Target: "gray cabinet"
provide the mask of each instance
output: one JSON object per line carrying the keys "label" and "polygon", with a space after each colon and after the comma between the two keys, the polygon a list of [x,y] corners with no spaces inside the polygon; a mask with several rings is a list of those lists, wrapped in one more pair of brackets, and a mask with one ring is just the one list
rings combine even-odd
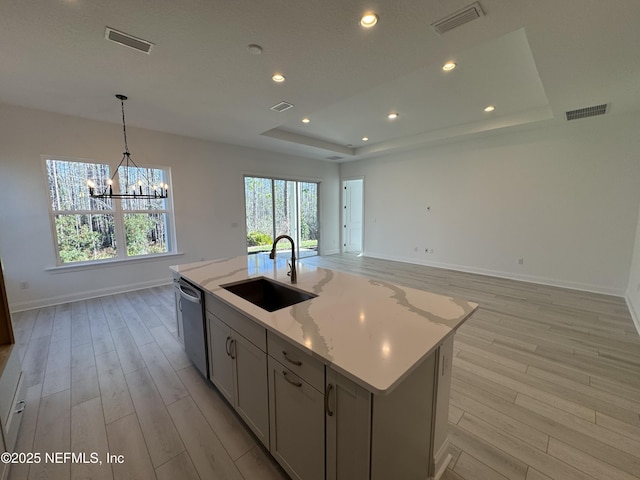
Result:
{"label": "gray cabinet", "polygon": [[325,414],[326,430],[326,480],[360,480],[369,479],[371,430],[371,407],[372,397],[371,393],[330,368],[326,368],[326,387],[327,402]]}
{"label": "gray cabinet", "polygon": [[234,364],[230,349],[231,337],[231,328],[218,318],[207,311],[206,315],[209,353],[209,371],[210,379],[227,400],[234,405],[234,389],[233,385],[234,369]]}
{"label": "gray cabinet", "polygon": [[[265,446],[269,448],[269,421],[267,367],[267,356],[265,352],[207,309],[206,315],[209,356],[210,379],[233,406],[246,423]],[[231,318],[231,323],[235,325],[235,321]],[[263,336],[267,334],[263,330]]]}
{"label": "gray cabinet", "polygon": [[268,356],[269,372],[270,430],[271,453],[293,480],[325,480],[324,457],[324,395],[319,391],[272,357]]}
{"label": "gray cabinet", "polygon": [[[24,393],[24,376],[21,370],[21,361],[19,357],[19,350],[15,345],[12,323],[6,294],[2,264],[0,259],[0,448],[0,452],[13,452],[25,406]],[[0,463],[0,480],[5,480],[8,474],[11,463]]]}
{"label": "gray cabinet", "polygon": [[[15,445],[22,417],[22,413],[25,408],[23,375],[21,368],[18,349],[12,345],[2,345],[0,348],[0,445],[3,451],[13,452]],[[4,480],[9,472],[10,464],[2,464],[0,466],[0,479]]]}
{"label": "gray cabinet", "polygon": [[267,360],[267,355],[257,347],[240,335],[233,334],[231,348],[235,363],[234,378],[235,407],[238,413],[245,421],[265,446],[269,448],[269,424],[268,401]]}
{"label": "gray cabinet", "polygon": [[395,388],[388,395],[374,395],[330,368],[326,367],[326,450],[327,480],[386,480],[393,477],[411,480],[438,479],[443,473],[450,460],[448,439],[448,410],[453,337],[449,337],[433,354],[429,356]]}

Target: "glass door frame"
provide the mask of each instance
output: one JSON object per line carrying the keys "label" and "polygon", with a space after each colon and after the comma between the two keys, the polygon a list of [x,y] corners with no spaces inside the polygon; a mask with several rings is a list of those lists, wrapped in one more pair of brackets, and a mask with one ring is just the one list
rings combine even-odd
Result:
{"label": "glass door frame", "polygon": [[[272,236],[273,241],[281,234],[277,233],[276,196],[275,181],[282,181],[286,183],[284,188],[288,188],[288,182],[294,182],[295,186],[294,190],[295,194],[295,216],[294,235],[289,235],[293,238],[296,245],[296,258],[301,259],[300,252],[302,231],[301,226],[301,206],[300,202],[301,192],[300,193],[301,184],[316,184],[316,206],[317,238],[318,242],[315,251],[315,255],[319,255],[321,223],[320,220],[320,207],[321,193],[320,189],[321,181],[314,179],[288,178],[260,175],[244,174],[243,178],[245,222],[245,239],[249,232],[247,226],[247,199],[246,178],[256,178],[266,180],[270,180],[271,186],[271,204],[272,220],[271,224]],[[247,255],[261,252],[251,252],[247,251]],[[304,255],[307,256],[315,256],[313,255]]]}

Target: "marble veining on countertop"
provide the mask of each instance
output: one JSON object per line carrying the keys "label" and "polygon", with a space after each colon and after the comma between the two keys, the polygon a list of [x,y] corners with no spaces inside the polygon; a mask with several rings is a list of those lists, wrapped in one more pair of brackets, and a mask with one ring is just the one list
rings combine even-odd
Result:
{"label": "marble veining on countertop", "polygon": [[475,311],[478,305],[460,299],[339,272],[297,262],[298,282],[292,287],[319,295],[315,298],[273,312],[269,312],[226,290],[220,286],[250,278],[264,277],[292,286],[288,277],[287,254],[280,254],[274,262],[265,254],[245,256],[173,266],[172,270],[306,352],[319,358],[340,372],[374,393],[388,393]]}

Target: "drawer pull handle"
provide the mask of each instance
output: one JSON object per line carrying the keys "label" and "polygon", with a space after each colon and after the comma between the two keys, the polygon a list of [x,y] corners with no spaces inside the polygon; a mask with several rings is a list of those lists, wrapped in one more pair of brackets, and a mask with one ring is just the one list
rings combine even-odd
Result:
{"label": "drawer pull handle", "polygon": [[293,360],[292,359],[288,357],[287,353],[284,349],[282,352],[282,353],[285,359],[286,360],[290,363],[297,366],[301,366],[302,364],[302,362],[301,361]]}
{"label": "drawer pull handle", "polygon": [[329,397],[330,393],[333,388],[333,384],[328,384],[326,389],[324,401],[325,411],[328,416],[333,416],[334,412],[329,409]]}
{"label": "drawer pull handle", "polygon": [[16,409],[13,413],[18,414],[22,413],[25,409],[26,405],[26,401],[22,400],[16,403]]}
{"label": "drawer pull handle", "polygon": [[284,371],[282,372],[284,377],[287,382],[297,387],[302,387],[302,383],[300,382],[296,382],[292,380],[287,377],[287,373],[288,372]]}

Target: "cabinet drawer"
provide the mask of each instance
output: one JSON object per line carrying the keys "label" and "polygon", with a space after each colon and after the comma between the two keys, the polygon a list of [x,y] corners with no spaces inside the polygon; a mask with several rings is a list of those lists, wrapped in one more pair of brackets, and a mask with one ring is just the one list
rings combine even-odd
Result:
{"label": "cabinet drawer", "polygon": [[319,360],[274,334],[267,331],[268,345],[268,354],[318,390],[324,393],[324,364]]}
{"label": "cabinet drawer", "polygon": [[3,428],[6,428],[5,435],[5,447],[7,451],[12,452],[14,449],[19,429],[23,416],[23,412],[26,407],[25,402],[24,375],[20,372],[18,384],[18,387],[15,393],[7,422]]}
{"label": "cabinet drawer", "polygon": [[248,318],[246,316],[207,293],[205,296],[205,309],[220,319],[230,327],[250,341],[263,351],[266,351],[266,329],[260,325],[255,321]]}

